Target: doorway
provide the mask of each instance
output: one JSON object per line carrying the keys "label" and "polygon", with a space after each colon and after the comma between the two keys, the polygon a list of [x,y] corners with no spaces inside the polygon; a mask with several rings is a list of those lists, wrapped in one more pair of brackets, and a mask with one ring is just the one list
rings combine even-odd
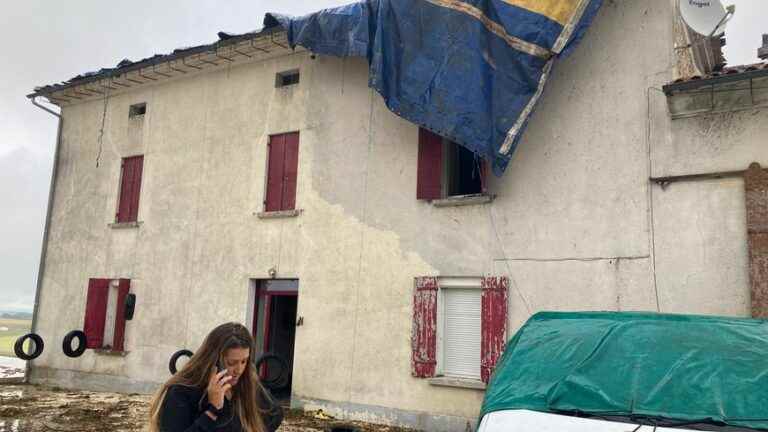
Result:
{"label": "doorway", "polygon": [[272,359],[264,362],[259,369],[260,378],[272,392],[273,396],[279,400],[290,400],[297,315],[298,287],[298,279],[270,279],[255,281],[255,296],[253,328],[259,357],[264,354],[273,354]]}

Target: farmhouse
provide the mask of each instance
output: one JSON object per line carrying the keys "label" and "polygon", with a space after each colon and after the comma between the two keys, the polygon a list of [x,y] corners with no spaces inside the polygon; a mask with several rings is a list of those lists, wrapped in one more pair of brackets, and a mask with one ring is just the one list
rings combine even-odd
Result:
{"label": "farmhouse", "polygon": [[[503,175],[494,175],[480,155],[392,112],[370,84],[366,58],[329,56],[290,45],[288,32],[281,25],[242,35],[221,34],[218,42],[119,65],[34,90],[32,101],[46,100],[62,108],[34,328],[47,343],[43,355],[31,363],[30,381],[67,387],[149,393],[168,377],[168,358],[179,349],[195,350],[211,327],[230,320],[248,324],[264,352],[274,352],[286,359],[292,374],[282,394],[293,406],[327,411],[335,416],[436,430],[463,431],[476,421],[486,382],[506,339],[535,312],[546,310],[625,310],[768,317],[768,173],[768,64],[723,69],[719,42],[698,39],[681,24],[674,1],[604,1],[587,33],[569,56],[559,59]],[[78,359],[61,354],[61,340],[72,330],[85,330],[90,348]],[[126,304],[134,313],[126,320]]]}

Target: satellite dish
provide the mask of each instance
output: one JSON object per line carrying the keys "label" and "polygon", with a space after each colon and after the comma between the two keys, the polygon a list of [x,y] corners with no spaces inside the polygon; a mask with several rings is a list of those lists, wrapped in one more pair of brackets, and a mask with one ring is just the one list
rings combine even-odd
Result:
{"label": "satellite dish", "polygon": [[720,36],[724,33],[726,24],[735,12],[735,6],[732,5],[725,8],[720,0],[679,0],[679,7],[681,15],[686,24],[695,32],[706,37]]}

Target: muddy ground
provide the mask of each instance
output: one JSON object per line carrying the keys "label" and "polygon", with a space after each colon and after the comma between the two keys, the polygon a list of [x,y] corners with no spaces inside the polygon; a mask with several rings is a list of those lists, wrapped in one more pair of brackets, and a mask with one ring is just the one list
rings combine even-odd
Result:
{"label": "muddy ground", "polygon": [[[59,431],[96,432],[106,431],[115,432],[143,431],[150,397],[145,395],[131,395],[77,391],[69,391],[61,389],[27,385],[0,385],[0,432],[55,432]],[[415,432],[407,429],[356,422],[344,422],[327,418],[323,413],[294,411],[287,411],[285,420],[278,432],[325,432],[334,430],[368,432]]]}

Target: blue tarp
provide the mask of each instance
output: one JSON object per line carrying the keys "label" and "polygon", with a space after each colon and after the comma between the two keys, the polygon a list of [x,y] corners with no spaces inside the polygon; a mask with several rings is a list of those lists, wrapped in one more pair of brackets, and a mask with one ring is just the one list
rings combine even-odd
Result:
{"label": "blue tarp", "polygon": [[556,58],[567,54],[581,38],[599,9],[602,0],[369,0],[340,7],[320,11],[300,18],[293,18],[277,14],[266,14],[265,28],[280,26],[286,28],[291,46],[301,45],[314,53],[337,56],[358,56],[367,58],[370,66],[369,85],[381,94],[390,110],[401,117],[454,141],[489,161],[497,176],[503,173],[514,151]]}

